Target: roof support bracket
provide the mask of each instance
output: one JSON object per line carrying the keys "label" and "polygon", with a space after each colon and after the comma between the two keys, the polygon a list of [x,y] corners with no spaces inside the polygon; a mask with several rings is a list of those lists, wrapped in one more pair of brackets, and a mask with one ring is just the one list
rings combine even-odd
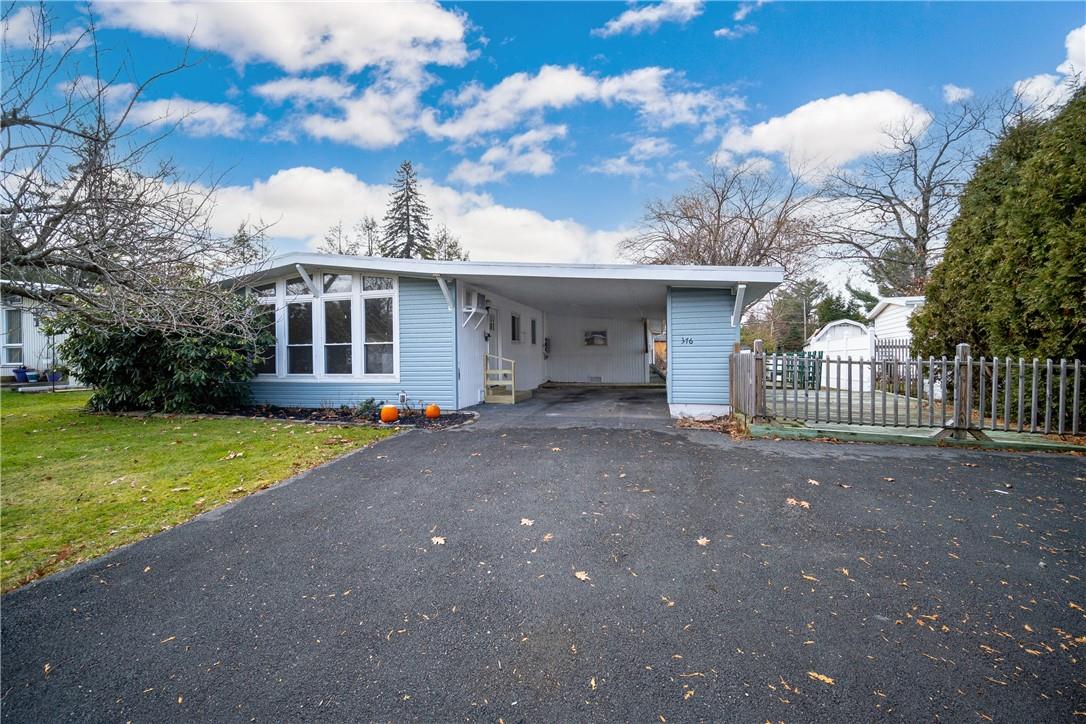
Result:
{"label": "roof support bracket", "polygon": [[314,297],[320,297],[320,292],[319,288],[317,285],[301,264],[295,264],[295,268],[311,292]]}
{"label": "roof support bracket", "polygon": [[746,284],[741,283],[736,287],[733,311],[731,321],[731,327],[738,327],[742,316],[745,294],[747,286]]}
{"label": "roof support bracket", "polygon": [[451,294],[446,281],[441,274],[434,274],[436,279],[444,297],[449,311],[454,311],[454,306]]}

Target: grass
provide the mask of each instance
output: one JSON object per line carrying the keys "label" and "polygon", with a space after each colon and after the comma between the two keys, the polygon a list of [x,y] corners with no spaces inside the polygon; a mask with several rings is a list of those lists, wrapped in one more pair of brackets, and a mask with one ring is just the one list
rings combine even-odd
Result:
{"label": "grass", "polygon": [[269,420],[201,419],[184,416],[139,418],[90,414],[83,411],[90,393],[23,394],[0,391],[0,559],[2,563],[0,587],[4,591],[182,523],[200,513],[250,493],[386,436],[390,431],[364,427],[318,425]]}

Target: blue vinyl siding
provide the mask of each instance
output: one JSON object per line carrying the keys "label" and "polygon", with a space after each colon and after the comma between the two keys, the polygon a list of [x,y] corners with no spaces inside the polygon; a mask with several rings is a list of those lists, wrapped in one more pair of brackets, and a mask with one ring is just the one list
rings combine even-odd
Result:
{"label": "blue vinyl siding", "polygon": [[[667,380],[668,402],[672,404],[729,404],[729,355],[738,337],[739,329],[730,325],[734,298],[728,289],[671,288],[668,297],[668,352],[669,358]],[[683,338],[691,340],[690,344],[683,344]]]}
{"label": "blue vinyl siding", "polygon": [[[330,381],[279,379],[258,379],[250,383],[253,402],[284,406],[317,407],[328,404],[335,406],[343,404],[353,405],[370,397],[394,403],[401,389],[406,392],[413,405],[419,400],[436,403],[447,409],[457,409],[455,320],[436,281],[401,277],[399,281],[399,343],[400,381],[374,383],[350,381]],[[450,290],[455,300],[455,290],[450,282]]]}

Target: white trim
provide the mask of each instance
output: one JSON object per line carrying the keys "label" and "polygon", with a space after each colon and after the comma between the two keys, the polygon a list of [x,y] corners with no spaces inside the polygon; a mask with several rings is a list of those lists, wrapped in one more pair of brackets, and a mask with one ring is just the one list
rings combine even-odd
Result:
{"label": "white trim", "polygon": [[733,311],[731,319],[731,325],[733,328],[738,327],[742,316],[743,306],[747,285],[740,282],[737,287],[733,302]]}
{"label": "white trim", "polygon": [[310,252],[293,252],[273,258],[261,265],[235,268],[226,272],[227,278],[257,275],[268,276],[281,274],[283,269],[297,265],[334,267],[359,270],[370,270],[392,274],[429,276],[440,274],[450,277],[494,276],[587,279],[644,280],[672,283],[676,286],[687,286],[693,283],[732,285],[741,282],[778,284],[783,281],[783,269],[779,267],[755,267],[668,265],[570,264],[519,262],[444,261],[371,257],[325,254]]}
{"label": "white trim", "polygon": [[731,413],[731,406],[719,404],[675,403],[670,403],[669,408],[671,417],[676,418],[692,418],[696,420],[706,420],[727,415]]}
{"label": "white trim", "polygon": [[[321,290],[314,282],[304,267],[300,263],[295,265],[296,270],[303,280],[314,298],[319,298],[321,295]],[[318,278],[322,277],[318,272]]]}
{"label": "white trim", "polygon": [[891,306],[902,306],[907,308],[919,306],[923,304],[925,300],[925,296],[911,296],[887,297],[879,300],[877,304],[872,309],[868,316],[868,321],[873,321],[887,308]]}
{"label": "white trim", "polygon": [[449,289],[445,280],[441,274],[435,274],[435,276],[446,302],[449,311],[454,311],[454,304]]}

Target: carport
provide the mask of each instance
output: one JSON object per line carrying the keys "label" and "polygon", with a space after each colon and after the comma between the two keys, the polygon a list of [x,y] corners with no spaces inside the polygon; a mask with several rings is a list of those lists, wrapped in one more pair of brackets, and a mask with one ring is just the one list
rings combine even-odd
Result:
{"label": "carport", "polygon": [[[777,268],[700,266],[532,264],[456,262],[448,275],[456,280],[461,322],[458,336],[459,398],[463,407],[480,402],[522,404],[533,394],[542,395],[548,415],[559,416],[561,403],[577,406],[571,415],[593,417],[609,409],[616,414],[622,411],[623,394],[587,394],[585,386],[644,388],[640,393],[626,392],[627,403],[637,394],[658,399],[657,413],[679,415],[715,415],[728,413],[728,355],[739,338],[739,325],[743,310],[763,297],[784,278]],[[581,389],[559,393],[566,385],[578,385]]]}

